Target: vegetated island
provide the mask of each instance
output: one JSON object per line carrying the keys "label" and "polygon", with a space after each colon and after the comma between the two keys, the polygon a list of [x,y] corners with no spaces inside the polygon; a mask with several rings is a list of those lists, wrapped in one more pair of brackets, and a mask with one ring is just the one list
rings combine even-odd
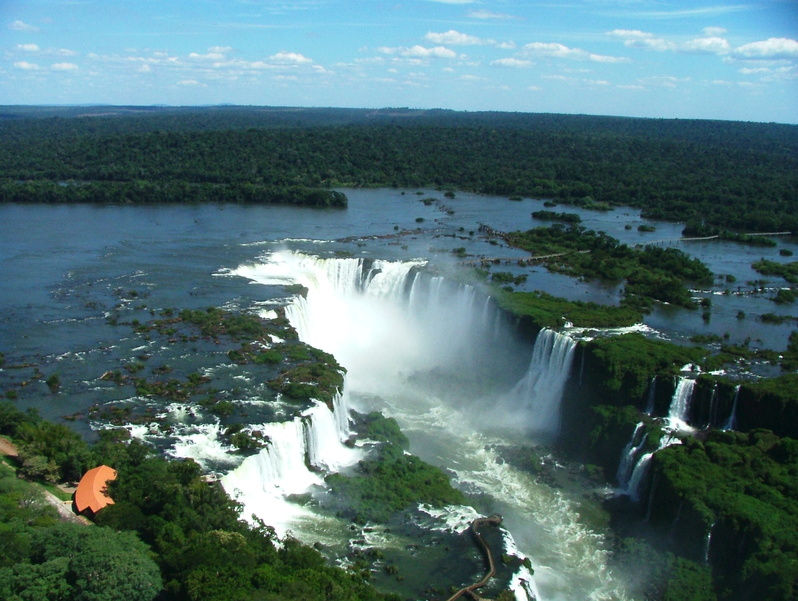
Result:
{"label": "vegetated island", "polygon": [[251,202],[296,202],[324,206],[341,206],[343,198],[322,192],[352,186],[439,187],[515,197],[549,198],[572,206],[630,206],[642,208],[644,217],[697,223],[728,230],[756,232],[798,231],[798,126],[694,120],[663,120],[519,113],[335,109],[295,109],[259,107],[164,108],[153,107],[49,108],[3,107],[0,111],[0,202],[195,202],[206,201]]}

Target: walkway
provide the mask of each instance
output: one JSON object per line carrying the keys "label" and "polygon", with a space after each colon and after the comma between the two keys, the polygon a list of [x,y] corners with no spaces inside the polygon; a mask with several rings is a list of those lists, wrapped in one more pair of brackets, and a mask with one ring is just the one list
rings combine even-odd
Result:
{"label": "walkway", "polygon": [[477,541],[488,562],[488,572],[480,581],[460,590],[446,600],[453,601],[465,595],[476,601],[480,601],[482,599],[473,591],[486,585],[490,579],[494,576],[496,571],[494,558],[490,547],[479,532],[479,528],[485,525],[492,525],[497,526],[501,524],[502,520],[501,516],[497,515],[493,515],[487,518],[480,518],[473,520],[470,526],[470,531]]}
{"label": "walkway", "polygon": [[[90,525],[91,523],[87,518],[75,514],[72,509],[72,501],[63,501],[50,491],[40,486],[38,488],[42,491],[45,500],[56,509],[62,521],[67,521],[84,525]],[[18,449],[11,441],[4,437],[0,436],[0,454],[5,455],[15,460],[18,458]],[[12,470],[16,471],[14,467],[8,466]]]}

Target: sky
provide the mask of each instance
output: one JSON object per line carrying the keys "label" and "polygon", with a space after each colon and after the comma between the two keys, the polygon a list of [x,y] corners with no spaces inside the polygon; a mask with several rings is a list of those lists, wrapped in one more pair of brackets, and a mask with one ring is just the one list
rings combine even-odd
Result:
{"label": "sky", "polygon": [[798,0],[743,0],[725,3],[708,0],[594,0],[530,1],[508,0],[93,0],[0,0],[0,104],[241,105],[373,108],[395,107],[534,112],[798,123]]}

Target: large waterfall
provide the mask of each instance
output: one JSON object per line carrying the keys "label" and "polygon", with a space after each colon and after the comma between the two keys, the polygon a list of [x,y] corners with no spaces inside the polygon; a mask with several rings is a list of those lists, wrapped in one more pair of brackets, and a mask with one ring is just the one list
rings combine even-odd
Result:
{"label": "large waterfall", "polygon": [[529,367],[526,374],[511,391],[508,398],[507,408],[511,414],[510,419],[517,424],[519,419],[523,420],[519,425],[531,432],[544,435],[555,435],[559,433],[561,417],[561,402],[565,386],[571,371],[576,343],[572,338],[548,329],[543,329],[537,337]]}
{"label": "large waterfall", "polygon": [[[623,587],[609,571],[603,537],[584,524],[576,502],[498,457],[497,448],[529,444],[529,433],[554,434],[559,427],[561,393],[571,370],[575,341],[551,330],[542,330],[534,346],[516,339],[493,300],[473,287],[427,273],[422,261],[394,262],[348,258],[323,258],[280,250],[264,256],[260,262],[240,266],[231,273],[267,287],[298,284],[307,290],[291,298],[285,313],[303,341],[333,354],[347,370],[346,386],[353,407],[361,411],[379,410],[396,419],[411,441],[411,450],[423,459],[450,470],[455,484],[478,498],[491,498],[483,511],[501,511],[519,551],[530,558],[535,569],[534,582],[516,588],[517,601],[527,601],[531,590],[539,600],[624,598]],[[281,495],[305,491],[322,482],[321,474],[353,460],[352,451],[340,444],[341,427],[333,443],[330,426],[315,422],[324,412],[319,408],[294,422],[263,430],[273,443],[224,478],[225,488],[239,490],[247,511],[254,511],[269,524],[276,515],[285,527],[296,532],[296,522],[304,518],[303,508],[278,506]],[[283,463],[282,437],[294,436],[291,459]],[[337,411],[332,420],[341,425],[341,416]],[[271,471],[273,462],[286,469]],[[304,452],[306,465],[296,460]]]}

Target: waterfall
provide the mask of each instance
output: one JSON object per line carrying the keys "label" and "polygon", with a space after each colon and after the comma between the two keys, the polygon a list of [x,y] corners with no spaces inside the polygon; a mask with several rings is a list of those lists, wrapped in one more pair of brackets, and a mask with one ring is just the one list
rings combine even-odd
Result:
{"label": "waterfall", "polygon": [[715,526],[715,521],[710,526],[707,532],[704,553],[704,565],[710,565],[710,554],[711,544],[712,532]]}
{"label": "waterfall", "polygon": [[324,403],[318,402],[291,421],[266,423],[260,428],[268,443],[258,454],[246,458],[238,467],[221,478],[221,483],[231,497],[236,498],[244,505],[244,518],[255,514],[268,521],[282,537],[290,527],[292,520],[305,513],[304,509],[286,502],[286,496],[308,492],[313,486],[323,486],[322,472],[335,471],[354,463],[360,458],[360,452],[342,444],[349,437],[349,427],[347,402],[344,395],[338,395],[334,403],[335,410],[331,411]]}
{"label": "waterfall", "polygon": [[725,430],[733,430],[737,427],[736,420],[736,416],[739,393],[740,389],[740,385],[736,385],[733,400],[731,412],[729,417],[721,429]]}
{"label": "waterfall", "polygon": [[683,377],[679,377],[677,385],[673,395],[669,410],[668,418],[669,428],[676,430],[682,430],[691,429],[688,423],[689,418],[690,406],[695,386],[695,380]]}
{"label": "waterfall", "polygon": [[647,433],[637,442],[639,433],[644,429],[644,422],[640,421],[637,425],[628,444],[625,447],[622,453],[617,472],[616,477],[619,489],[623,490],[627,489],[634,464],[635,458],[644,445],[647,439]]}
{"label": "waterfall", "polygon": [[717,388],[718,390],[717,382],[715,382],[712,389],[710,401],[709,416],[706,426],[708,427],[713,425],[717,423]]}
{"label": "waterfall", "polygon": [[651,378],[648,390],[646,407],[645,409],[645,413],[650,416],[653,415],[655,408],[656,386],[656,375]]}
{"label": "waterfall", "polygon": [[[508,396],[512,420],[523,419],[524,424],[528,430],[541,434],[556,435],[560,427],[560,407],[565,386],[571,370],[576,343],[572,338],[549,329],[543,329],[539,333],[534,346],[530,363],[526,374],[515,386]],[[524,414],[522,418],[516,414],[520,411]]]}
{"label": "waterfall", "polygon": [[659,444],[656,450],[642,455],[636,464],[626,487],[625,494],[635,501],[640,501],[641,486],[647,473],[650,463],[655,453],[660,450],[672,445],[682,443],[679,439],[669,434],[664,434],[660,440]]}

